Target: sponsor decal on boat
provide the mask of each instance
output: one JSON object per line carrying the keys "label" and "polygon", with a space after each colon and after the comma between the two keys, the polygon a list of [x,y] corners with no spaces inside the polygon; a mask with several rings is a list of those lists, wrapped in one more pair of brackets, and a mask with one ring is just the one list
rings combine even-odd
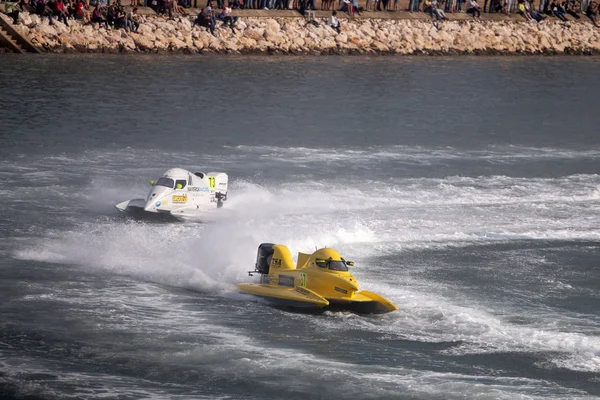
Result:
{"label": "sponsor decal on boat", "polygon": [[294,287],[294,277],[292,276],[283,275],[279,275],[278,286]]}
{"label": "sponsor decal on boat", "polygon": [[270,265],[270,267],[281,267],[281,259],[273,258],[272,259]]}
{"label": "sponsor decal on boat", "polygon": [[185,195],[173,195],[172,198],[172,202],[175,204],[179,204],[186,203],[187,201],[187,195],[183,194]]}

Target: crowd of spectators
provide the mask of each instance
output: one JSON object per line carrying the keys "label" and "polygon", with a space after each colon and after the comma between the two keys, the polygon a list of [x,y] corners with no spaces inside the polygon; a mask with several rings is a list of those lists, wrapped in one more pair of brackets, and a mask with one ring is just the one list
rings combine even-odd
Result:
{"label": "crowd of spectators", "polygon": [[[408,7],[402,11],[413,12],[423,12],[429,14],[434,20],[445,20],[447,13],[467,13],[476,19],[480,18],[482,13],[500,13],[510,15],[515,12],[529,21],[541,21],[549,17],[555,17],[562,21],[567,22],[566,14],[570,15],[575,19],[580,19],[579,12],[588,17],[594,24],[598,26],[596,19],[599,7],[598,3],[593,0],[539,0],[538,7],[534,7],[533,0],[484,0],[482,5],[478,4],[477,0],[408,0]],[[400,0],[364,0],[364,7],[356,0],[321,0],[319,10],[334,10],[346,12],[352,16],[363,11],[400,11]],[[317,10],[316,0],[232,0],[228,6],[233,9],[298,10],[304,15],[306,11],[312,11]],[[224,0],[215,0],[217,4],[212,4],[213,0],[209,0],[210,8],[225,9]],[[183,7],[190,7],[192,1],[197,2],[201,0],[178,0]],[[147,0],[152,2],[171,1],[169,0]]]}
{"label": "crowd of spectators", "polygon": [[233,3],[231,1],[228,6],[225,6],[219,14],[215,15],[212,4],[212,0],[208,0],[207,6],[201,10],[194,21],[194,24],[207,28],[213,36],[218,21],[222,22],[222,26],[228,26],[233,31],[238,18],[231,15]]}
{"label": "crowd of spectators", "polygon": [[587,4],[578,4],[572,0],[559,1],[557,0],[541,0],[537,9],[527,0],[517,0],[517,13],[524,17],[527,21],[535,21],[540,22],[551,16],[553,16],[564,22],[568,22],[566,15],[571,15],[576,21],[581,18],[577,12],[577,9],[580,9],[582,13],[590,19],[595,26],[599,26],[596,20],[598,9],[598,4],[594,1],[588,1]]}
{"label": "crowd of spectators", "polygon": [[[478,5],[476,1],[470,0],[408,0],[408,7],[402,11],[415,12],[425,12],[432,4],[444,13],[455,13],[468,12],[476,16],[482,13],[505,13],[518,12],[519,0],[483,0],[483,6]],[[299,10],[317,10],[316,0],[232,0],[231,8],[252,9]],[[356,10],[361,11],[400,11],[400,0],[363,0],[364,7],[360,5],[358,1],[350,0],[321,0],[319,10],[332,10],[343,11],[348,3],[352,4]],[[593,0],[564,0],[565,8],[578,9],[587,16],[587,10],[591,5],[592,9],[599,7]],[[548,9],[553,0],[540,0],[538,12],[552,16],[552,10]],[[216,0],[215,8],[224,9],[224,0]],[[189,7],[191,2],[200,0],[178,0],[185,7]],[[168,0],[151,0],[155,2]]]}
{"label": "crowd of spectators", "polygon": [[134,7],[130,11],[126,12],[120,1],[112,4],[107,4],[107,0],[21,0],[17,3],[11,4],[10,8],[7,12],[13,19],[14,24],[18,23],[19,12],[24,11],[44,17],[49,18],[49,24],[53,25],[55,19],[62,22],[69,27],[69,20],[78,20],[85,24],[99,23],[103,25],[108,29],[124,29],[132,32],[136,32],[144,18],[137,13],[138,8]]}
{"label": "crowd of spectators", "polygon": [[[98,23],[103,25],[108,29],[124,29],[136,33],[143,19],[138,13],[138,6],[149,6],[158,14],[168,14],[169,17],[188,16],[187,8],[198,7],[198,2],[207,1],[206,5],[197,16],[194,23],[205,28],[214,34],[218,22],[233,30],[238,18],[231,15],[232,9],[295,9],[306,15],[317,9],[315,0],[230,0],[226,6],[223,0],[130,0],[131,11],[126,12],[120,0],[111,3],[111,0],[19,0],[19,3],[8,3],[7,12],[17,24],[19,11],[25,11],[49,18],[50,24],[56,19],[69,26],[69,20],[78,20],[86,24]],[[466,13],[480,19],[481,13],[502,13],[509,15],[514,12],[520,15],[528,21],[540,22],[549,17],[554,17],[564,22],[568,21],[566,14],[575,19],[580,19],[579,11],[593,22],[594,26],[599,26],[597,19],[599,4],[594,0],[540,0],[536,9],[530,0],[483,0],[483,6],[478,5],[477,0],[408,0],[407,12],[423,12],[431,16],[432,20],[437,21],[446,19],[446,13]],[[359,0],[321,0],[320,9],[346,12],[352,16],[363,11],[398,11],[399,0],[365,0],[364,7],[359,5]],[[342,29],[336,12],[332,14],[327,24],[338,32]]]}

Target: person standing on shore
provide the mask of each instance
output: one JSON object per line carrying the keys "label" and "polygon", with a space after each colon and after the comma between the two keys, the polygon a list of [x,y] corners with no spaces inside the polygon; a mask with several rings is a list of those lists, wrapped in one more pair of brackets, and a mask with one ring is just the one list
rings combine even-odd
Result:
{"label": "person standing on shore", "polygon": [[222,27],[223,26],[229,26],[231,29],[233,33],[235,33],[234,26],[238,19],[238,17],[233,17],[229,14],[231,14],[231,2],[227,8],[226,6],[218,17],[219,20],[223,21]]}
{"label": "person standing on shore", "polygon": [[13,24],[16,25],[18,24],[18,19],[21,9],[18,3],[9,3],[7,2],[5,7],[5,12],[8,16],[13,18]]}
{"label": "person standing on shore", "polygon": [[115,27],[118,29],[122,28],[126,30],[127,30],[126,18],[126,14],[123,7],[119,5],[118,4],[116,8],[116,12]]}
{"label": "person standing on shore", "polygon": [[585,11],[585,15],[591,20],[594,25],[594,26],[598,27],[599,26],[597,21],[596,20],[598,9],[598,5],[595,1],[591,1],[588,5]]}
{"label": "person standing on shore", "polygon": [[328,22],[328,25],[334,29],[338,34],[341,33],[341,25],[339,20],[336,15],[337,15],[337,11],[333,10]]}
{"label": "person standing on shore", "polygon": [[84,23],[88,23],[89,21],[88,15],[86,11],[85,6],[82,0],[77,0],[75,5],[74,18],[77,20],[84,21]]}
{"label": "person standing on shore", "polygon": [[115,22],[116,17],[116,13],[115,6],[111,3],[106,10],[106,18],[107,22],[110,27],[116,27]]}
{"label": "person standing on shore", "polygon": [[563,22],[568,22],[568,21],[565,16],[565,12],[563,7],[554,0],[553,0],[551,4],[550,3],[550,8],[553,14],[554,15]]}
{"label": "person standing on shore", "polygon": [[567,14],[571,15],[573,17],[577,20],[581,19],[580,18],[580,16],[575,12],[574,7],[574,3],[570,0],[565,0],[567,1],[563,2],[563,6]]}
{"label": "person standing on shore", "polygon": [[200,11],[200,12],[193,23],[203,27],[207,27],[211,34],[215,36],[214,31],[216,25],[216,21],[214,16],[210,7],[207,7]]}
{"label": "person standing on shore", "polygon": [[104,23],[106,30],[110,29],[109,28],[107,20],[103,17],[102,9],[101,8],[99,3],[97,3],[92,13],[91,22],[100,24]]}
{"label": "person standing on shore", "polygon": [[480,18],[480,14],[481,14],[479,6],[477,3],[477,0],[469,0],[467,7],[466,13],[469,14],[473,14],[471,15],[475,18]]}
{"label": "person standing on shore", "polygon": [[53,9],[53,15],[57,17],[58,21],[63,21],[64,23],[67,27],[69,26],[68,22],[68,18],[66,8],[64,3],[63,0],[56,0],[53,4],[52,11]]}
{"label": "person standing on shore", "polygon": [[139,21],[139,17],[137,14],[138,7],[134,7],[128,14],[127,12],[126,21],[126,26],[130,32],[137,32],[140,25]]}
{"label": "person standing on shore", "polygon": [[36,5],[35,14],[39,15],[40,17],[47,16],[49,19],[49,24],[51,25],[53,24],[52,17],[52,12],[51,8],[46,0],[38,0],[37,4]]}
{"label": "person standing on shore", "polygon": [[431,14],[432,20],[435,16],[436,21],[445,20],[446,18],[445,12],[443,11],[442,6],[438,1],[439,0],[431,0]]}

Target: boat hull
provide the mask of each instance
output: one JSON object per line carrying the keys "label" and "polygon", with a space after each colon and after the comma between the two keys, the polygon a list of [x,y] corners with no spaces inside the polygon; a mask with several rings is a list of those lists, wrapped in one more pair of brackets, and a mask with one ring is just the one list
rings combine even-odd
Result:
{"label": "boat hull", "polygon": [[145,209],[145,201],[142,199],[134,199],[117,204],[116,208],[123,213],[130,217],[138,220],[161,221],[169,222],[178,221],[185,221],[189,220],[196,221],[210,221],[216,219],[212,216],[216,213],[217,208],[211,207],[196,208],[192,207],[180,208],[173,210],[169,209],[159,210],[151,210],[149,211]]}
{"label": "boat hull", "polygon": [[302,287],[287,288],[275,287],[265,284],[253,284],[247,283],[236,285],[240,292],[262,298],[277,307],[293,308],[302,311],[314,311],[318,310],[323,311],[348,311],[360,314],[381,314],[396,310],[398,308],[386,299],[376,294],[370,292],[364,291],[357,293],[351,298],[346,297],[334,298],[325,298],[310,290]]}
{"label": "boat hull", "polygon": [[274,304],[288,307],[307,308],[311,308],[315,309],[322,308],[330,304],[328,301],[314,292],[304,288],[274,287],[269,285],[261,284],[243,283],[236,285],[238,290],[243,293],[263,298]]}
{"label": "boat hull", "polygon": [[327,310],[332,311],[347,311],[352,312],[358,314],[383,314],[392,311],[388,309],[385,305],[376,301],[363,301],[357,302],[353,301],[349,302],[339,302],[331,301],[329,306],[326,307]]}
{"label": "boat hull", "polygon": [[136,204],[131,204],[131,201],[127,201],[117,205],[116,208],[120,211],[125,215],[136,220],[154,221],[167,222],[173,222],[179,220],[178,218],[174,216],[171,212],[150,212],[145,210],[143,206],[140,206]]}

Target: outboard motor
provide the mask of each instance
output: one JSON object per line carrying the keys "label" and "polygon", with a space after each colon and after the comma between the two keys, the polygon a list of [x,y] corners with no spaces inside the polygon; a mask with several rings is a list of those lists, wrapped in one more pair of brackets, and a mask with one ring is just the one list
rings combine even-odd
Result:
{"label": "outboard motor", "polygon": [[218,192],[215,195],[216,200],[217,198],[217,208],[219,208],[223,207],[223,201],[227,200],[227,196],[226,192],[225,194]]}
{"label": "outboard motor", "polygon": [[273,243],[262,243],[258,248],[257,254],[257,258],[255,266],[256,271],[262,274],[269,274],[269,268],[272,256],[274,254]]}
{"label": "outboard motor", "polygon": [[227,201],[228,183],[228,176],[226,173],[218,172],[210,172],[207,174],[209,182],[209,188],[214,189],[216,197],[222,201]]}

